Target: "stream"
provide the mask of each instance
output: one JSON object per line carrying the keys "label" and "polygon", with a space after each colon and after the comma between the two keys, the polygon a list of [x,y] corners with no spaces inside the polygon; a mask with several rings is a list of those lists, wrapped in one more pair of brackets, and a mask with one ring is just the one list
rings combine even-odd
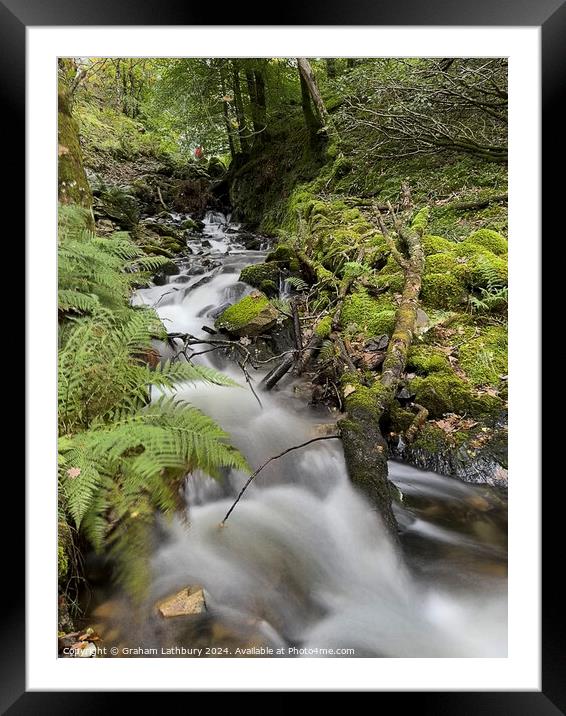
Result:
{"label": "stream", "polygon": [[[507,652],[507,553],[506,496],[490,487],[473,485],[390,461],[390,476],[403,498],[394,508],[401,532],[402,554],[396,549],[372,506],[349,482],[340,441],[326,439],[272,462],[255,480],[222,529],[218,526],[247,477],[234,471],[219,482],[200,473],[188,476],[185,489],[186,514],[160,524],[152,561],[152,597],[137,610],[108,589],[95,600],[94,619],[106,643],[132,647],[131,655],[171,655],[162,650],[183,645],[187,656],[505,657]],[[332,433],[338,415],[326,408],[309,406],[300,380],[289,375],[270,393],[258,392],[262,372],[249,370],[263,407],[246,384],[240,368],[214,350],[194,359],[231,375],[242,387],[228,388],[205,384],[182,384],[175,394],[204,411],[221,425],[254,468],[285,449],[319,435]],[[166,277],[165,283],[137,291],[132,302],[154,306],[169,332],[189,333],[207,338],[203,326],[212,327],[220,310],[252,290],[238,280],[241,267],[263,260],[268,245],[246,250],[239,226],[219,213],[207,212],[203,233],[188,238],[192,256],[176,260],[180,273]],[[200,585],[206,597],[205,615],[165,618],[156,613],[155,601],[189,585]]]}

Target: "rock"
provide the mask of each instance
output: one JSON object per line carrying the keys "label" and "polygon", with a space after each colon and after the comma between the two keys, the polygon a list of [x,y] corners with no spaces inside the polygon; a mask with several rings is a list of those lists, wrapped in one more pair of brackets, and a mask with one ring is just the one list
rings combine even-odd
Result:
{"label": "rock", "polygon": [[414,400],[415,396],[414,392],[410,392],[405,386],[397,392],[396,397],[397,401],[403,406],[407,405]]}
{"label": "rock", "polygon": [[197,586],[190,586],[184,588],[178,592],[162,600],[156,604],[156,608],[159,614],[165,618],[169,618],[178,616],[197,615],[204,614],[207,610],[204,589]]}
{"label": "rock", "polygon": [[232,305],[234,305],[229,302],[224,302],[219,306],[215,308],[208,313],[208,316],[212,318],[216,318],[224,311]]}
{"label": "rock", "polygon": [[211,248],[212,246],[211,242],[207,239],[203,239],[201,243],[201,246],[207,248]]}
{"label": "rock", "polygon": [[221,313],[215,321],[215,327],[219,330],[238,336],[255,336],[264,333],[274,326],[279,316],[278,312],[265,295],[259,291],[255,290],[235,304],[231,306]]}
{"label": "rock", "polygon": [[276,262],[269,263],[260,263],[250,265],[242,269],[239,280],[259,289],[269,296],[276,296],[279,292],[279,284],[281,272]]}
{"label": "rock", "polygon": [[364,349],[370,351],[384,351],[387,347],[389,343],[389,337],[386,333],[381,335],[370,339],[365,343]]}

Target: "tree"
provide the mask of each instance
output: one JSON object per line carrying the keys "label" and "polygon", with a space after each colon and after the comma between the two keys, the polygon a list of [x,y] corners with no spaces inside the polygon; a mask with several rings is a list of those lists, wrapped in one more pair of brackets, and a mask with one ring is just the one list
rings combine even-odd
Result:
{"label": "tree", "polygon": [[496,162],[505,162],[507,158],[507,61],[503,58],[444,58],[399,61],[377,60],[359,66],[345,78],[342,89],[345,93],[345,101],[339,112],[339,121],[343,135],[348,135],[352,144],[366,147],[365,151],[374,157],[387,158],[442,152],[457,152],[470,154],[479,158]]}
{"label": "tree", "polygon": [[73,60],[62,58],[58,60],[58,185],[59,201],[63,204],[75,204],[88,210],[91,221],[92,195],[84,169],[77,124],[72,115],[72,95],[71,88],[76,72],[76,67]]}

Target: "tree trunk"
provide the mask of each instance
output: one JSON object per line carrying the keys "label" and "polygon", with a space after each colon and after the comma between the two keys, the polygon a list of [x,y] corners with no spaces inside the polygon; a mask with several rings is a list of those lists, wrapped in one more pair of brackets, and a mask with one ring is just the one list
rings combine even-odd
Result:
{"label": "tree trunk", "polygon": [[330,80],[336,78],[337,74],[337,62],[336,58],[326,58],[325,63],[326,61],[326,68],[327,76]]}
{"label": "tree trunk", "polygon": [[262,70],[255,69],[254,72],[258,112],[258,120],[265,137],[265,130],[267,126],[267,114],[266,95],[264,74]]}
{"label": "tree trunk", "polygon": [[254,144],[261,144],[263,140],[262,134],[264,127],[261,122],[261,110],[259,106],[256,78],[254,71],[250,68],[246,68],[245,72],[251,111],[254,134]]}
{"label": "tree trunk", "polygon": [[305,58],[297,58],[299,71],[305,82],[310,96],[312,100],[319,121],[322,127],[329,127],[330,123],[328,113],[321,96],[315,76],[309,61]]}
{"label": "tree trunk", "polygon": [[[401,301],[396,313],[395,327],[389,343],[382,369],[381,379],[370,389],[362,385],[354,386],[354,391],[344,398],[348,417],[339,423],[344,446],[345,455],[349,473],[354,484],[359,486],[379,508],[384,522],[392,533],[396,533],[396,525],[391,506],[391,485],[388,479],[387,461],[388,455],[387,444],[382,435],[379,425],[381,418],[388,410],[394,399],[406,366],[407,356],[416,327],[418,303],[425,260],[421,241],[422,233],[410,230],[402,232],[406,247],[405,256],[397,249],[398,260],[405,275],[405,282]],[[383,233],[390,242],[394,240],[388,236],[384,224],[380,222]]]}
{"label": "tree trunk", "polygon": [[77,124],[72,116],[69,86],[69,74],[73,70],[68,60],[60,59],[59,64],[58,93],[58,191],[59,201],[64,204],[75,204],[88,210],[89,214],[88,224],[93,225],[94,221],[92,215],[92,193],[84,169]]}
{"label": "tree trunk", "polygon": [[315,113],[313,112],[311,102],[309,90],[302,73],[299,71],[300,84],[301,90],[301,103],[306,126],[309,133],[309,137],[311,145],[314,145],[318,143],[320,138],[319,132],[323,126]]}
{"label": "tree trunk", "polygon": [[235,60],[232,60],[232,69],[235,111],[238,124],[238,131],[241,151],[246,154],[250,152],[250,145],[248,135],[247,137],[248,132],[240,84],[240,71]]}
{"label": "tree trunk", "polygon": [[234,141],[233,133],[230,121],[229,110],[229,105],[225,98],[226,96],[226,89],[222,69],[220,69],[220,73],[221,89],[223,97],[222,103],[223,115],[223,119],[227,136],[231,158],[234,159],[237,153]]}

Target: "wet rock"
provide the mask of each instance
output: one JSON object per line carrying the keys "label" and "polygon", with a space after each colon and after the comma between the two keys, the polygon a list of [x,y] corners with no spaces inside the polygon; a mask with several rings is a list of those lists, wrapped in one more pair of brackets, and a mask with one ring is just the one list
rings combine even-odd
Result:
{"label": "wet rock", "polygon": [[219,306],[210,311],[207,315],[212,318],[216,318],[224,311],[232,305],[234,305],[229,302],[224,302]]}
{"label": "wet rock", "polygon": [[155,605],[158,612],[162,617],[167,618],[192,615],[200,615],[206,613],[207,609],[206,605],[205,594],[203,588],[196,586],[190,586],[184,588],[178,592],[160,601]]}
{"label": "wet rock", "polygon": [[203,239],[201,243],[202,247],[207,248],[211,248],[212,246],[211,242],[207,239]]}
{"label": "wet rock", "polygon": [[192,276],[204,274],[206,271],[205,267],[201,265],[195,264],[193,265],[187,269],[187,276]]}
{"label": "wet rock", "polygon": [[278,312],[265,295],[259,291],[253,291],[237,303],[226,309],[215,321],[215,327],[219,330],[238,336],[256,336],[266,332],[275,325],[279,316]]}

